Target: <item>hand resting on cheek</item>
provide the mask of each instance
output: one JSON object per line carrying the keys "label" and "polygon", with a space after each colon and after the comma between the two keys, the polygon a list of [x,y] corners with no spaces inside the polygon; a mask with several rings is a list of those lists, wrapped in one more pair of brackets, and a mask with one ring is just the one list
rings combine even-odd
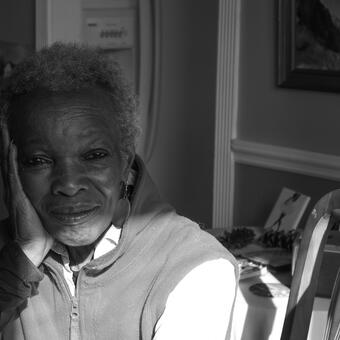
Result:
{"label": "hand resting on cheek", "polygon": [[10,219],[12,230],[15,240],[34,265],[39,266],[52,246],[54,241],[50,234],[44,228],[39,217],[24,191],[18,174],[17,155],[17,149],[13,142],[9,139],[8,129],[6,124],[2,124],[1,130],[2,144],[2,157],[1,168],[3,176],[6,193],[6,202],[8,210],[10,214]]}

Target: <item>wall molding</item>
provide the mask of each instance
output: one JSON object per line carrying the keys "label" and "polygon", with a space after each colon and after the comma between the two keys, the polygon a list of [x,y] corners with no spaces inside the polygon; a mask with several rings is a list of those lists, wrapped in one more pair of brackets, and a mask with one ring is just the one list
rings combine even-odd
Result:
{"label": "wall molding", "polygon": [[340,156],[333,155],[292,148],[260,143],[237,139],[233,139],[231,143],[231,148],[234,155],[234,159],[236,163],[255,166],[259,167],[311,176],[317,177],[329,180],[333,180],[340,181]]}
{"label": "wall molding", "polygon": [[213,220],[212,227],[216,228],[220,227],[231,228],[233,223],[234,177],[234,165],[233,154],[231,150],[231,141],[236,135],[236,122],[238,107],[238,85],[239,63],[240,27],[240,0],[219,0],[218,44],[217,61],[216,94],[215,128],[214,180],[213,193]]}

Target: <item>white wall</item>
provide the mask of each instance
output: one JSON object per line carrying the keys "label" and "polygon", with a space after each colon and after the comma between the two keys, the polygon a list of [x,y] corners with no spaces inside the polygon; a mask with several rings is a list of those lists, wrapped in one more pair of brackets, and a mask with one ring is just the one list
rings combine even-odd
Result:
{"label": "white wall", "polygon": [[217,35],[218,0],[207,1],[199,0],[161,0],[162,39],[161,94],[159,128],[153,157],[149,165],[151,172],[163,195],[183,214],[211,226],[212,214],[214,131],[215,90]]}
{"label": "white wall", "polygon": [[[300,149],[329,154],[340,155],[340,145],[338,141],[338,133],[340,125],[340,95],[335,93],[327,93],[278,88],[276,84],[276,67],[277,45],[276,26],[277,22],[276,1],[268,0],[247,1],[243,0],[241,14],[241,33],[238,132],[238,138],[245,140]],[[307,176],[243,165],[236,165],[235,224],[263,224],[282,186],[287,186],[310,195],[313,203],[325,193],[336,188],[340,187],[340,183]]]}
{"label": "white wall", "polygon": [[267,0],[248,1],[244,0],[242,4],[242,31],[241,46],[239,123],[238,128],[239,138],[267,143],[273,143],[285,146],[295,147],[315,151],[340,155],[340,147],[335,141],[340,123],[340,94],[311,91],[284,89],[276,87],[276,45],[277,41],[276,30],[277,17],[275,1]]}

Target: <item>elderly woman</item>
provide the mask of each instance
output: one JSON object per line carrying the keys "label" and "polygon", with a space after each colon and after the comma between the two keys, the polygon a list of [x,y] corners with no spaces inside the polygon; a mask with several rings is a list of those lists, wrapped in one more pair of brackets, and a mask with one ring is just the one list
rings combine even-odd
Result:
{"label": "elderly woman", "polygon": [[177,214],[172,207],[161,200],[140,158],[135,155],[135,140],[137,132],[134,99],[123,81],[118,67],[90,48],[73,45],[56,44],[37,53],[17,66],[2,90],[2,172],[7,189],[6,198],[10,218],[2,223],[0,230],[0,339],[57,340],[70,339],[165,340],[198,339],[221,340],[227,338],[235,295],[237,271],[232,256],[216,241],[193,222]]}

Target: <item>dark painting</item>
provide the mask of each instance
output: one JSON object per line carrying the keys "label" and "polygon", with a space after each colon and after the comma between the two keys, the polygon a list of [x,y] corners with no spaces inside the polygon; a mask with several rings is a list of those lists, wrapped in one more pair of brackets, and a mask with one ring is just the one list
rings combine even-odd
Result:
{"label": "dark painting", "polygon": [[340,0],[278,0],[278,85],[282,87],[324,91],[340,92]]}
{"label": "dark painting", "polygon": [[340,0],[298,0],[296,3],[296,19],[295,46],[296,50],[295,59],[296,67],[306,69],[329,70],[340,70]]}

